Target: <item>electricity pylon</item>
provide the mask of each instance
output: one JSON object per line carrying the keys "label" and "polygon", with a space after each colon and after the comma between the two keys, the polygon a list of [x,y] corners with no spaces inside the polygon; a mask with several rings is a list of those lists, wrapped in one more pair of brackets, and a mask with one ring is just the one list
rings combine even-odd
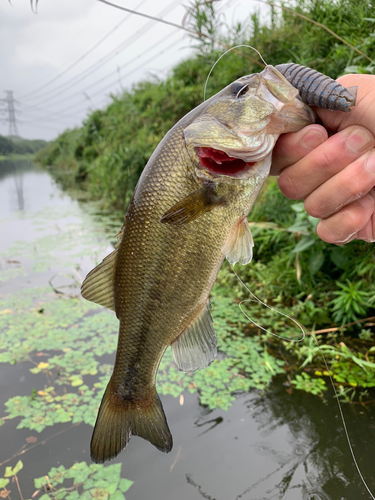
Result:
{"label": "electricity pylon", "polygon": [[8,136],[10,139],[15,138],[19,138],[19,135],[17,127],[17,122],[15,112],[16,112],[15,105],[18,101],[14,99],[13,95],[13,91],[5,91],[7,96],[5,99],[0,99],[0,103],[6,104],[6,110],[8,113],[8,117],[6,120],[9,124]]}

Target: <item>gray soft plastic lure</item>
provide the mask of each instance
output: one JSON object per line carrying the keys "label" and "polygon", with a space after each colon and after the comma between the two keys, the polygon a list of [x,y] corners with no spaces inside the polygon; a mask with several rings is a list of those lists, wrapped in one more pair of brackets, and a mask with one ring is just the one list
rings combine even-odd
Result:
{"label": "gray soft plastic lure", "polygon": [[353,87],[345,88],[336,81],[329,77],[313,69],[293,63],[275,65],[275,67],[289,82],[294,87],[299,90],[300,98],[305,104],[334,111],[350,112],[352,107],[356,105],[357,87]]}

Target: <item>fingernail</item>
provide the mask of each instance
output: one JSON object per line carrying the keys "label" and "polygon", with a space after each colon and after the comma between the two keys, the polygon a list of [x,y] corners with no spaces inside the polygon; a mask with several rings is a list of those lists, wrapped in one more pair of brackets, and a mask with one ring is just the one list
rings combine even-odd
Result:
{"label": "fingernail", "polygon": [[366,209],[372,209],[374,206],[374,200],[371,195],[367,195],[364,197],[359,199],[358,201],[361,206]]}
{"label": "fingernail", "polygon": [[318,131],[316,130],[309,130],[301,140],[300,143],[302,146],[309,150],[312,150],[321,144],[325,141],[325,137]]}
{"label": "fingernail", "polygon": [[368,157],[365,163],[365,167],[366,171],[372,174],[375,174],[375,151],[368,156]]}
{"label": "fingernail", "polygon": [[350,133],[346,141],[346,145],[348,149],[355,153],[360,153],[366,150],[372,145],[373,141],[373,137],[369,132],[364,129],[357,129]]}

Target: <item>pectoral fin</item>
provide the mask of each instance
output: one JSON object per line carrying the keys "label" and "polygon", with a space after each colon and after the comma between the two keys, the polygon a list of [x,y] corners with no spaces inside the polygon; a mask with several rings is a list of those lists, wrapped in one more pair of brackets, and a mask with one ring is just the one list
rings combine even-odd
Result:
{"label": "pectoral fin", "polygon": [[221,250],[225,254],[228,261],[232,264],[238,262],[243,265],[248,264],[252,259],[254,243],[247,219],[245,217],[236,227]]}
{"label": "pectoral fin", "polygon": [[164,213],[160,221],[161,223],[165,223],[173,225],[182,225],[192,221],[218,206],[225,204],[225,200],[217,195],[215,191],[215,187],[212,185],[208,185],[192,193],[173,206],[173,207]]}
{"label": "pectoral fin", "polygon": [[210,364],[215,359],[217,352],[217,339],[213,328],[209,302],[207,302],[202,311],[192,323],[177,339],[171,346],[175,362],[180,370],[186,372],[204,368]]}

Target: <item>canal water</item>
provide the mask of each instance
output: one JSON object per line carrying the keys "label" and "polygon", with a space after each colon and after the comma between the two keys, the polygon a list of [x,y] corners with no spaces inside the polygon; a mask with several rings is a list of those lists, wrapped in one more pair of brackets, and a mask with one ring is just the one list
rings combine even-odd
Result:
{"label": "canal water", "polygon": [[[110,340],[116,336],[116,321],[112,313],[95,309],[78,298],[80,282],[89,270],[111,251],[123,215],[102,212],[94,204],[80,203],[61,191],[48,172],[38,169],[28,161],[0,163],[0,383],[0,480],[20,459],[24,467],[17,474],[18,485],[12,480],[0,490],[0,497],[15,499],[43,498],[55,498],[53,489],[38,488],[33,479],[48,475],[53,467],[72,468],[77,462],[91,464],[88,450],[93,426],[85,421],[95,422],[95,410],[86,399],[80,400],[86,412],[84,417],[77,417],[81,407],[54,404],[78,389],[81,398],[86,389],[82,382],[91,379],[100,385],[100,370],[95,369],[96,358],[102,368],[114,362],[114,348],[84,354],[74,375],[62,366],[63,354],[74,352],[82,343],[78,334],[74,338],[74,328],[79,332],[82,324],[77,309],[87,321],[97,317],[97,332],[89,338],[100,339],[106,327]],[[125,494],[126,500],[272,500],[354,500],[371,498],[360,480],[351,456],[336,402],[330,393],[325,402],[298,390],[289,395],[282,383],[276,380],[264,394],[257,391],[238,395],[228,410],[210,410],[199,402],[199,395],[187,391],[177,397],[162,395],[162,401],[174,439],[174,449],[165,456],[141,438],[133,437],[129,446],[112,463],[121,464],[121,476],[134,482]],[[375,493],[375,411],[358,405],[342,405],[356,458],[370,489]],[[122,495],[104,493],[98,498],[120,500]],[[57,371],[51,357],[56,354],[61,366]],[[66,490],[58,498],[78,498]],[[63,484],[71,492],[76,491],[71,481]],[[83,369],[91,363],[94,368],[87,374]]]}

